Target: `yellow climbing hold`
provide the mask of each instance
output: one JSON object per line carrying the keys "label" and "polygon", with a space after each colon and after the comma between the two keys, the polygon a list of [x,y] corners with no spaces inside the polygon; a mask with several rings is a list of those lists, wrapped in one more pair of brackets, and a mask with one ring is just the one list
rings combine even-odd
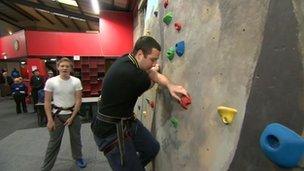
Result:
{"label": "yellow climbing hold", "polygon": [[219,106],[217,109],[220,116],[224,124],[225,123],[227,125],[232,123],[237,112],[237,110],[233,108],[223,106]]}

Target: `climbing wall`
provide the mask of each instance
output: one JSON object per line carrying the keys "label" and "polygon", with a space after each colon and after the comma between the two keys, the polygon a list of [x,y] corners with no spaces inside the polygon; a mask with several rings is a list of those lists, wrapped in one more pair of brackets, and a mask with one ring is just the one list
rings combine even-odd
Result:
{"label": "climbing wall", "polygon": [[[304,101],[303,90],[304,18],[304,1],[278,0],[251,1],[233,0],[193,0],[189,1],[177,0],[169,0],[165,9],[163,0],[149,0],[145,12],[145,22],[135,25],[136,35],[150,35],[159,41],[162,47],[161,72],[174,82],[184,86],[189,92],[192,98],[192,103],[188,110],[183,109],[169,94],[166,88],[156,85],[142,96],[137,103],[135,110],[138,116],[161,144],[161,150],[154,163],[154,170],[160,171],[167,170],[196,170],[211,171],[234,170],[285,170],[275,165],[266,158],[259,147],[259,137],[264,128],[270,123],[278,121],[301,135],[304,127],[303,105]],[[238,111],[231,124],[225,125],[217,112],[217,106],[224,106],[233,107]],[[185,53],[180,57],[175,53],[171,60],[167,58],[167,51],[181,41],[185,42]],[[168,22],[168,12],[172,12],[172,21]],[[181,28],[178,32],[175,27],[175,23],[180,24]],[[154,109],[148,102],[155,102]],[[167,15],[165,22],[162,19]]]}

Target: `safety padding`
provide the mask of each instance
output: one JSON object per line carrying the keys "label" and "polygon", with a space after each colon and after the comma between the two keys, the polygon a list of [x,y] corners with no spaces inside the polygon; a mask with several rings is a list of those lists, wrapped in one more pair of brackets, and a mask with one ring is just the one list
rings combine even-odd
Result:
{"label": "safety padding", "polygon": [[273,162],[282,167],[290,168],[291,167],[296,167],[304,156],[304,139],[296,133],[288,128],[280,124],[276,123],[273,123],[268,125],[262,133],[260,137],[260,145],[265,155]]}
{"label": "safety padding", "polygon": [[180,57],[184,54],[185,48],[185,42],[183,41],[176,43],[175,47],[177,55]]}
{"label": "safety padding", "polygon": [[176,48],[172,47],[168,49],[166,53],[167,58],[171,61],[174,57],[175,49]]}
{"label": "safety padding", "polygon": [[171,12],[170,12],[166,13],[166,14],[163,18],[163,22],[165,22],[168,26],[170,24],[173,18],[173,13]]}

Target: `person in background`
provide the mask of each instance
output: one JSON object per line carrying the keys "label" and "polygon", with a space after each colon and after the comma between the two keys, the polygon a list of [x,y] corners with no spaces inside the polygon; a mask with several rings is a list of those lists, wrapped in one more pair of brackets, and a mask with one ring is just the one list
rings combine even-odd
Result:
{"label": "person in background", "polygon": [[[72,70],[72,62],[67,58],[61,58],[57,63],[57,68],[59,71],[59,75],[51,78],[47,80],[44,88],[45,92],[45,100],[44,105],[45,111],[47,118],[47,127],[49,131],[50,137],[44,161],[41,170],[44,171],[48,171],[52,169],[56,160],[60,147],[65,127],[65,126],[69,126],[70,139],[72,154],[73,159],[75,160],[78,167],[82,168],[86,167],[87,163],[82,157],[82,148],[80,131],[81,129],[81,123],[80,119],[78,115],[82,101],[82,88],[81,81],[77,78],[70,75]],[[53,105],[52,102],[52,98],[53,100]]]}
{"label": "person in background", "polygon": [[11,76],[13,79],[18,78],[20,77],[20,73],[15,67],[11,73]]}
{"label": "person in background", "polygon": [[[45,93],[44,89],[40,89],[38,92],[38,102],[43,103],[44,103]],[[50,70],[47,72],[48,76],[46,77],[46,81],[47,80],[53,77],[54,75],[52,70]]]}
{"label": "person in background", "polygon": [[13,80],[12,77],[8,76],[8,74],[6,70],[4,70],[2,74],[1,81],[0,79],[1,89],[1,95],[2,97],[7,96],[11,94],[11,85],[13,84]]}
{"label": "person in background", "polygon": [[53,71],[51,70],[50,70],[46,73],[48,74],[46,80],[48,80],[48,79],[53,77],[54,75]]}
{"label": "person in background", "polygon": [[40,103],[44,103],[45,93],[43,89],[42,89],[38,91],[38,102]]}
{"label": "person in background", "polygon": [[33,71],[33,75],[30,80],[30,85],[32,89],[31,94],[33,101],[34,108],[34,112],[38,112],[37,111],[35,104],[38,103],[38,91],[42,89],[43,89],[44,85],[44,81],[42,75],[41,77],[38,69],[36,69]]}
{"label": "person in background", "polygon": [[22,77],[21,77],[13,79],[15,80],[11,87],[13,97],[15,101],[16,105],[16,110],[17,114],[20,114],[21,112],[21,106],[22,104],[23,113],[27,113],[27,108],[25,98],[27,95],[27,87],[22,81]]}

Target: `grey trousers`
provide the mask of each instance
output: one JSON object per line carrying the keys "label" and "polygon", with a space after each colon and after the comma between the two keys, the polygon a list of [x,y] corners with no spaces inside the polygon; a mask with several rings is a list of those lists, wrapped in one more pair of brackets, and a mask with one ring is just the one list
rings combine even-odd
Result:
{"label": "grey trousers", "polygon": [[[56,116],[54,119],[56,129],[53,131],[49,131],[50,137],[48,144],[47,151],[46,149],[45,159],[41,169],[43,171],[50,171],[53,167],[55,163],[57,156],[59,152],[61,143],[65,128],[64,123],[62,123]],[[81,127],[81,122],[79,116],[76,116],[73,121],[71,125],[69,125],[70,140],[71,146],[72,156],[74,160],[82,158],[82,154],[81,149],[82,148],[81,141],[80,131]],[[59,115],[60,119],[64,121],[65,121],[71,116],[69,115]]]}

